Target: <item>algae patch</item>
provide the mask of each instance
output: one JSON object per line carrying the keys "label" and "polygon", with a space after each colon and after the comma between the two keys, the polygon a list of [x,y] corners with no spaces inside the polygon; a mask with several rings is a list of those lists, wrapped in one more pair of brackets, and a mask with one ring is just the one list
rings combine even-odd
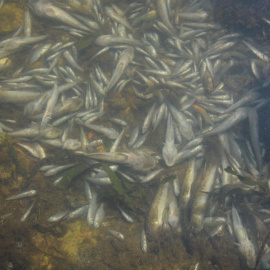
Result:
{"label": "algae patch", "polygon": [[22,24],[23,20],[23,10],[19,9],[15,3],[11,3],[9,4],[4,4],[1,9],[0,12],[0,19],[1,17],[0,24],[0,34],[2,33],[6,33],[17,30],[18,27]]}
{"label": "algae patch", "polygon": [[91,228],[86,224],[85,224],[79,220],[75,221],[75,222],[68,224],[68,228],[67,233],[60,241],[61,250],[68,254],[70,260],[74,262],[78,262],[80,260],[79,256],[78,251],[80,245],[83,241],[87,240],[92,243],[93,248],[96,246],[97,242],[95,239],[96,235],[97,237],[97,232],[91,230]]}

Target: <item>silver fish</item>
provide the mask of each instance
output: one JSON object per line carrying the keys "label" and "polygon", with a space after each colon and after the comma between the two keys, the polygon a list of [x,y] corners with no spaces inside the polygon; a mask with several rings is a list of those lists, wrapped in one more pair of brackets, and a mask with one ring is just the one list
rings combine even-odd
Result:
{"label": "silver fish", "polygon": [[88,209],[89,205],[85,205],[83,206],[78,208],[72,211],[67,214],[67,220],[75,219],[83,215],[87,214]]}
{"label": "silver fish", "polygon": [[133,60],[134,54],[134,50],[131,46],[120,53],[118,62],[114,72],[104,91],[106,93],[116,84],[124,72],[129,63]]}
{"label": "silver fish", "polygon": [[35,200],[29,207],[21,218],[21,222],[23,222],[27,219],[31,212],[36,202]]}
{"label": "silver fish", "polygon": [[73,164],[69,164],[58,166],[56,166],[52,168],[48,169],[44,175],[47,176],[53,176],[63,171],[73,167],[74,166],[75,166],[74,162]]}
{"label": "silver fish", "polygon": [[99,46],[108,47],[106,46],[111,46],[115,44],[123,44],[131,46],[137,46],[139,47],[144,46],[142,42],[137,40],[125,37],[122,37],[114,35],[101,35],[95,40],[95,44]]}
{"label": "silver fish", "polygon": [[216,127],[213,128],[213,129],[202,134],[200,135],[203,137],[215,135],[222,133],[226,131],[231,128],[237,124],[241,121],[248,117],[250,110],[250,108],[246,107],[240,107],[230,116],[222,123]]}
{"label": "silver fish", "polygon": [[158,233],[161,229],[164,222],[165,222],[166,214],[171,195],[173,194],[173,189],[170,182],[161,185],[160,186],[157,192],[154,200],[152,204],[148,215],[146,224],[147,226],[147,231],[151,233],[152,234]]}
{"label": "silver fish", "polygon": [[158,13],[163,23],[164,23],[174,34],[175,30],[170,21],[167,7],[166,2],[167,1],[161,0],[156,0],[157,10]]}
{"label": "silver fish", "polygon": [[60,21],[76,28],[81,29],[88,32],[89,28],[82,24],[77,20],[73,17],[63,10],[57,7],[46,1],[38,0],[39,1],[33,0],[29,0],[28,4],[31,9],[36,15],[44,17],[48,17]]}
{"label": "silver fish", "polygon": [[125,239],[125,238],[123,234],[114,230],[108,230],[109,233],[117,239],[121,241],[124,241]]}
{"label": "silver fish", "polygon": [[32,190],[28,191],[15,195],[9,197],[4,200],[14,200],[26,198],[35,196],[37,195],[37,191],[35,190]]}
{"label": "silver fish", "polygon": [[199,187],[192,206],[191,215],[191,223],[194,231],[197,232],[201,231],[203,227],[203,220],[205,213],[206,205],[208,200],[209,194],[213,187],[217,169],[217,167],[215,163],[210,161],[206,166],[201,176],[201,180],[199,182]]}
{"label": "silver fish", "polygon": [[146,233],[143,227],[141,234],[141,248],[144,253],[148,252],[147,251],[147,238]]}
{"label": "silver fish", "polygon": [[172,118],[171,114],[169,114],[167,120],[167,126],[165,138],[165,143],[162,149],[162,155],[167,166],[169,166],[169,167],[174,165],[176,156],[177,154],[177,150],[175,145],[174,136],[174,130]]}
{"label": "silver fish", "polygon": [[251,141],[255,155],[257,162],[258,167],[258,171],[261,172],[262,166],[262,159],[260,151],[259,138],[259,123],[257,111],[254,109],[252,109],[249,114],[249,124]]}
{"label": "silver fish", "polygon": [[119,133],[114,129],[112,128],[108,128],[103,126],[91,124],[89,123],[85,123],[82,121],[78,119],[76,121],[77,123],[86,127],[99,133],[101,133],[108,137],[108,138],[113,139],[117,139],[119,137]]}
{"label": "silver fish", "polygon": [[41,123],[41,129],[45,128],[48,124],[49,121],[51,120],[53,112],[54,109],[58,99],[59,92],[57,84],[55,82],[51,97],[50,98],[48,101]]}
{"label": "silver fish", "polygon": [[123,25],[129,29],[129,30],[133,31],[133,27],[130,24],[125,18],[120,16],[115,12],[114,11],[113,9],[109,7],[105,7],[105,12],[107,16],[108,16],[112,19]]}
{"label": "silver fish", "polygon": [[51,48],[52,44],[48,43],[49,44],[46,44],[39,46],[36,48],[35,49],[32,53],[30,58],[29,63],[31,66],[34,63],[40,58],[47,53],[50,48]]}
{"label": "silver fish", "polygon": [[120,206],[117,206],[125,220],[130,223],[134,223],[134,221],[132,217],[127,213],[126,214],[126,210],[125,212]]}
{"label": "silver fish", "polygon": [[69,212],[68,210],[63,210],[65,211],[61,211],[48,218],[47,221],[53,223],[58,222],[62,220],[66,217],[67,217],[67,216]]}
{"label": "silver fish", "polygon": [[104,203],[101,203],[96,212],[95,218],[94,221],[94,227],[95,229],[99,228],[99,227],[103,221],[105,216]]}
{"label": "silver fish", "polygon": [[3,103],[27,103],[34,100],[41,95],[40,94],[40,93],[32,91],[26,91],[22,90],[18,91],[14,90],[13,91],[3,90],[0,89],[0,104]]}
{"label": "silver fish", "polygon": [[234,233],[236,237],[239,244],[239,247],[238,247],[240,251],[245,257],[246,258],[248,267],[253,268],[255,267],[256,258],[255,249],[253,244],[250,240],[247,232],[243,225],[239,215],[237,211],[233,205],[232,210],[232,221]]}

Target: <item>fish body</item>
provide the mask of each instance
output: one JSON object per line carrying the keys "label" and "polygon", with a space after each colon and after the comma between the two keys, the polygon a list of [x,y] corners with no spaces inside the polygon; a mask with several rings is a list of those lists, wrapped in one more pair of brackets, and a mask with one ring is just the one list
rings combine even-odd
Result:
{"label": "fish body", "polygon": [[167,28],[174,33],[175,31],[175,30],[170,21],[167,7],[166,2],[167,1],[161,0],[156,0],[157,11],[162,21]]}
{"label": "fish body", "polygon": [[258,115],[255,109],[252,109],[249,114],[249,121],[250,133],[251,141],[255,155],[257,162],[258,167],[258,171],[261,172],[262,166],[262,159],[260,151],[259,138],[259,124]]}
{"label": "fish body", "polygon": [[82,24],[76,19],[63,10],[53,5],[49,2],[40,0],[36,1],[37,0],[29,0],[29,5],[33,12],[37,15],[42,17],[46,17],[60,21],[74,27],[85,31],[89,31],[89,28]]}
{"label": "fish body", "polygon": [[117,239],[121,241],[124,241],[125,239],[124,235],[121,233],[117,231],[113,230],[108,230],[109,233]]}
{"label": "fish body", "polygon": [[104,203],[101,203],[97,210],[94,221],[94,225],[95,229],[99,228],[99,227],[103,221],[105,216]]}
{"label": "fish body", "polygon": [[148,171],[154,168],[155,167],[157,162],[155,158],[145,151],[139,150],[133,150],[135,151],[125,152],[117,152],[109,153],[105,152],[95,153],[89,153],[79,152],[79,151],[76,153],[85,156],[89,158],[94,159],[105,161],[113,162],[129,166],[133,169],[139,171]]}
{"label": "fish body", "polygon": [[232,221],[234,233],[239,244],[239,248],[240,252],[246,257],[248,267],[253,268],[255,267],[256,258],[255,249],[253,244],[250,240],[247,232],[243,225],[239,215],[235,207],[233,205],[232,210]]}
{"label": "fish body", "polygon": [[217,169],[216,164],[210,163],[208,164],[207,164],[201,176],[201,179],[199,183],[198,191],[196,195],[192,206],[191,215],[191,223],[194,231],[197,232],[201,231],[203,227],[203,221],[205,213],[206,206],[208,201],[209,193],[212,189],[213,187]]}
{"label": "fish body", "polygon": [[37,195],[37,191],[35,190],[29,190],[31,191],[27,191],[13,196],[11,196],[5,199],[5,200],[9,201],[7,200],[14,200],[26,198],[35,196]]}
{"label": "fish body", "polygon": [[237,124],[241,121],[248,117],[250,110],[250,108],[246,107],[241,107],[237,109],[235,109],[237,110],[222,123],[216,127],[215,127],[211,130],[202,134],[201,136],[204,137],[215,135],[222,133],[226,131],[231,128]]}
{"label": "fish body", "polygon": [[122,37],[115,35],[100,35],[95,41],[95,43],[96,45],[105,47],[110,46],[117,44],[133,46],[137,46],[139,47],[143,46],[143,43],[140,41],[126,37]]}
{"label": "fish body", "polygon": [[43,129],[47,126],[49,121],[50,121],[52,117],[53,111],[57,102],[59,93],[57,84],[54,84],[54,86],[51,97],[50,98],[48,101],[41,123],[41,129]]}
{"label": "fish body", "polygon": [[119,137],[119,133],[113,128],[108,128],[100,125],[96,125],[89,123],[85,123],[82,121],[78,119],[77,122],[78,123],[86,127],[99,133],[101,133],[106,136],[110,139],[117,139]]}
{"label": "fish body", "polygon": [[112,19],[123,25],[129,29],[129,30],[133,31],[133,28],[127,20],[123,17],[122,17],[115,12],[114,11],[113,9],[109,7],[105,7],[105,13]]}
{"label": "fish body", "polygon": [[175,159],[177,154],[177,150],[174,141],[174,130],[172,118],[171,114],[169,114],[167,121],[167,126],[165,138],[165,143],[162,149],[162,155],[167,166],[173,166],[175,162]]}
{"label": "fish body", "polygon": [[106,93],[116,84],[124,72],[129,63],[133,60],[134,54],[134,50],[131,46],[120,53],[118,62],[114,72],[104,91]]}

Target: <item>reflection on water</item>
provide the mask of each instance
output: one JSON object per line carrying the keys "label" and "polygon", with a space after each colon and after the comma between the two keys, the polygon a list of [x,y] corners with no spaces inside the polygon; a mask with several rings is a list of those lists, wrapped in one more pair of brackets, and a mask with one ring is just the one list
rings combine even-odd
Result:
{"label": "reflection on water", "polygon": [[[122,269],[124,264],[129,269],[225,269],[268,268],[269,256],[268,243],[269,205],[268,167],[265,157],[267,143],[262,142],[262,132],[259,125],[268,105],[269,59],[264,41],[253,40],[246,32],[236,28],[228,30],[224,28],[225,10],[231,6],[205,0],[189,1],[162,1],[114,2],[93,0],[48,2],[30,0],[28,4],[7,2],[0,10],[1,15],[11,11],[12,16],[6,16],[0,25],[1,38],[0,47],[0,104],[1,160],[0,171],[2,204],[0,208],[1,228],[1,269]],[[267,17],[263,17],[261,30],[260,37],[268,38]]]}

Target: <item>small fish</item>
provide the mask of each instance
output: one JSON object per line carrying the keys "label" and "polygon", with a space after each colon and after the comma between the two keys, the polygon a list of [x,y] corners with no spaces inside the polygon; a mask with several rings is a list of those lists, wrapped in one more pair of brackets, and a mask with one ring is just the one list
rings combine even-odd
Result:
{"label": "small fish", "polygon": [[194,158],[190,160],[186,166],[187,168],[185,172],[184,178],[182,180],[182,184],[180,192],[180,204],[182,209],[185,209],[188,205],[188,203],[191,197],[191,194],[192,186],[194,182],[196,175],[196,162]]}
{"label": "small fish", "polygon": [[168,11],[167,5],[166,1],[162,0],[156,0],[157,10],[158,14],[160,17],[165,26],[169,28],[168,29],[174,33],[175,33],[175,30],[170,21]]}
{"label": "small fish", "polygon": [[250,110],[250,108],[246,107],[240,107],[230,116],[222,123],[216,127],[213,128],[213,129],[202,134],[200,135],[203,137],[215,135],[222,133],[228,130],[237,124],[241,121],[247,118],[249,114]]}
{"label": "small fish", "polygon": [[49,44],[45,44],[37,47],[32,53],[30,58],[29,63],[31,66],[34,63],[40,58],[47,53],[50,48],[51,48],[52,44],[48,43]]}
{"label": "small fish", "polygon": [[139,130],[140,130],[139,126],[137,126],[131,130],[130,133],[128,144],[129,147],[131,147],[136,141],[139,134]]}
{"label": "small fish", "polygon": [[112,153],[116,151],[123,137],[125,132],[125,128],[123,128],[123,129],[119,135],[119,136],[114,142],[111,148],[110,147],[110,152]]}
{"label": "small fish", "polygon": [[85,196],[86,200],[91,201],[92,197],[91,187],[90,186],[88,182],[86,181],[84,181],[84,188]]}
{"label": "small fish", "polygon": [[171,114],[169,114],[167,120],[167,126],[165,138],[165,143],[162,149],[162,155],[167,166],[169,166],[169,167],[174,165],[176,156],[177,154],[177,150],[175,145],[174,136],[174,128]]}
{"label": "small fish", "polygon": [[141,147],[144,143],[146,140],[149,133],[147,131],[144,135],[143,133],[132,146],[132,149],[137,149]]}
{"label": "small fish", "polygon": [[155,102],[150,109],[144,121],[142,128],[142,133],[146,133],[148,131],[152,121],[153,116],[156,110],[156,106],[157,106]]}
{"label": "small fish", "polygon": [[243,225],[239,215],[235,207],[233,205],[232,210],[232,221],[234,233],[239,244],[239,248],[240,252],[244,255],[247,261],[247,266],[251,268],[255,267],[256,258],[255,249],[253,244],[250,240],[247,232]]}
{"label": "small fish", "polygon": [[97,202],[97,194],[93,189],[92,198],[89,204],[87,214],[87,221],[90,226],[94,225],[95,218],[97,211],[98,207]]}
{"label": "small fish", "polygon": [[105,47],[114,45],[115,44],[119,44],[123,45],[123,44],[131,46],[136,46],[141,47],[145,45],[140,41],[126,37],[122,37],[114,35],[100,35],[95,41],[95,43],[96,45]]}
{"label": "small fish", "polygon": [[157,175],[159,175],[160,172],[164,170],[162,169],[156,169],[158,170],[151,171],[146,175],[141,177],[141,182],[143,183],[147,183],[154,179]]}
{"label": "small fish", "polygon": [[74,162],[73,164],[68,164],[59,166],[55,166],[52,168],[48,169],[44,175],[48,177],[49,176],[53,176],[63,171],[73,167],[74,166],[75,166]]}
{"label": "small fish", "polygon": [[62,220],[66,217],[67,217],[67,216],[69,212],[68,210],[64,210],[64,211],[57,212],[57,213],[47,219],[47,221],[53,223],[58,222]]}
{"label": "small fish", "polygon": [[34,13],[39,16],[46,17],[61,21],[62,22],[74,27],[88,32],[89,28],[82,24],[77,20],[73,17],[63,10],[53,5],[49,2],[48,1],[36,0],[30,0],[28,3],[29,6]]}
{"label": "small fish", "polygon": [[259,121],[257,111],[254,109],[252,109],[249,114],[249,122],[250,136],[252,145],[255,155],[257,162],[258,167],[258,171],[261,172],[262,166],[262,159],[260,151],[259,138]]}
{"label": "small fish", "polygon": [[147,221],[146,223],[147,227],[147,231],[151,233],[152,234],[158,233],[161,229],[163,225],[165,222],[168,205],[170,195],[173,193],[172,187],[170,182],[166,182],[165,184],[160,185],[150,209],[147,217]]}
{"label": "small fish", "polygon": [[28,217],[34,206],[36,202],[35,200],[26,211],[22,217],[21,218],[21,222],[24,222]]}
{"label": "small fish", "polygon": [[264,61],[269,62],[270,58],[269,60],[269,57],[261,52],[253,46],[250,44],[244,41],[243,42],[256,56],[260,59]]}
{"label": "small fish", "polygon": [[120,53],[118,62],[114,72],[104,91],[106,93],[116,84],[124,72],[129,63],[133,60],[134,54],[134,50],[131,46]]}
{"label": "small fish", "polygon": [[57,84],[55,82],[50,99],[48,100],[46,108],[42,118],[41,125],[41,129],[45,128],[48,124],[52,117],[53,111],[57,102],[59,93]]}
{"label": "small fish", "polygon": [[76,119],[76,121],[77,123],[86,127],[99,133],[101,133],[108,137],[110,139],[117,139],[119,137],[119,133],[113,128],[108,128],[100,125],[96,125],[88,123],[84,123],[84,122],[78,119]]}
{"label": "small fish", "polygon": [[0,0],[0,10],[4,2],[4,0]]}
{"label": "small fish", "polygon": [[132,217],[125,211],[119,206],[117,206],[125,220],[130,223],[134,223],[134,221]]}
{"label": "small fish", "polygon": [[178,124],[180,133],[188,140],[190,140],[194,138],[193,129],[192,131],[192,126],[188,123],[184,114],[176,109],[173,105],[170,104],[169,108],[174,119],[177,124]]}
{"label": "small fish", "polygon": [[72,56],[69,51],[65,50],[63,54],[64,57],[67,61],[73,68],[78,70],[78,71],[82,72],[84,71],[83,68],[80,67],[77,63]]}
{"label": "small fish", "polygon": [[155,130],[159,125],[162,120],[162,119],[166,118],[167,113],[168,109],[167,105],[164,101],[164,103],[162,103],[160,107],[156,110],[156,113],[154,117],[152,118],[153,130]]}
{"label": "small fish", "polygon": [[35,190],[32,190],[28,191],[15,195],[9,197],[4,200],[8,200],[6,201],[10,200],[14,200],[26,198],[35,196],[37,195],[37,191]]}
{"label": "small fish", "polygon": [[14,104],[19,103],[26,103],[30,102],[34,100],[39,96],[41,94],[33,91],[31,91],[19,90],[21,91],[13,90],[14,91],[2,90],[0,88],[0,104],[3,103],[10,103]]}
{"label": "small fish", "polygon": [[139,150],[133,150],[135,151],[125,152],[117,152],[111,153],[105,152],[87,153],[79,151],[76,152],[77,154],[82,155],[89,158],[94,159],[113,162],[129,166],[135,170],[140,171],[148,171],[156,167],[157,162],[156,158],[150,155],[147,151]]}
{"label": "small fish", "polygon": [[13,37],[0,42],[0,58],[6,57],[7,56],[11,54],[24,48],[25,46],[33,44],[41,41],[47,38],[49,36],[45,35],[44,36],[30,37]]}
{"label": "small fish", "polygon": [[114,230],[108,230],[109,233],[117,239],[121,241],[124,241],[125,239],[125,238],[123,234]]}
{"label": "small fish", "polygon": [[42,159],[46,158],[46,154],[44,149],[42,148],[40,144],[36,143],[32,144],[28,143],[17,143],[17,144],[25,149],[33,156],[37,158]]}
{"label": "small fish", "polygon": [[89,182],[96,185],[101,186],[113,185],[112,184],[112,183],[109,177],[95,177],[85,176],[85,178],[84,179]]}
{"label": "small fish", "polygon": [[133,28],[127,20],[123,17],[122,17],[115,12],[114,11],[113,9],[109,7],[105,7],[105,11],[106,15],[110,17],[112,19],[123,25],[129,29],[129,30],[133,31]]}
{"label": "small fish", "polygon": [[101,203],[96,212],[95,218],[94,221],[94,227],[95,229],[99,228],[99,227],[103,221],[105,216],[104,203]]}
{"label": "small fish", "polygon": [[143,227],[141,234],[141,248],[144,253],[148,252],[147,251],[147,238],[146,233],[144,228]]}
{"label": "small fish", "polygon": [[24,36],[27,37],[31,37],[32,29],[32,22],[30,12],[28,8],[26,11],[25,9],[24,18]]}
{"label": "small fish", "polygon": [[213,186],[215,181],[217,169],[214,158],[212,153],[212,157],[213,161],[210,161],[205,167],[200,180],[198,190],[201,192],[197,192],[197,193],[194,199],[191,212],[191,224],[195,232],[200,232],[203,228],[203,221],[210,191],[212,191]]}
{"label": "small fish", "polygon": [[82,216],[83,215],[87,214],[87,212],[89,207],[88,203],[87,205],[85,205],[76,209],[75,210],[68,213],[67,216],[67,220],[74,219],[75,219]]}
{"label": "small fish", "polygon": [[203,10],[198,10],[195,12],[182,12],[178,14],[178,17],[185,20],[200,21],[204,21],[208,16],[207,12],[206,12]]}

